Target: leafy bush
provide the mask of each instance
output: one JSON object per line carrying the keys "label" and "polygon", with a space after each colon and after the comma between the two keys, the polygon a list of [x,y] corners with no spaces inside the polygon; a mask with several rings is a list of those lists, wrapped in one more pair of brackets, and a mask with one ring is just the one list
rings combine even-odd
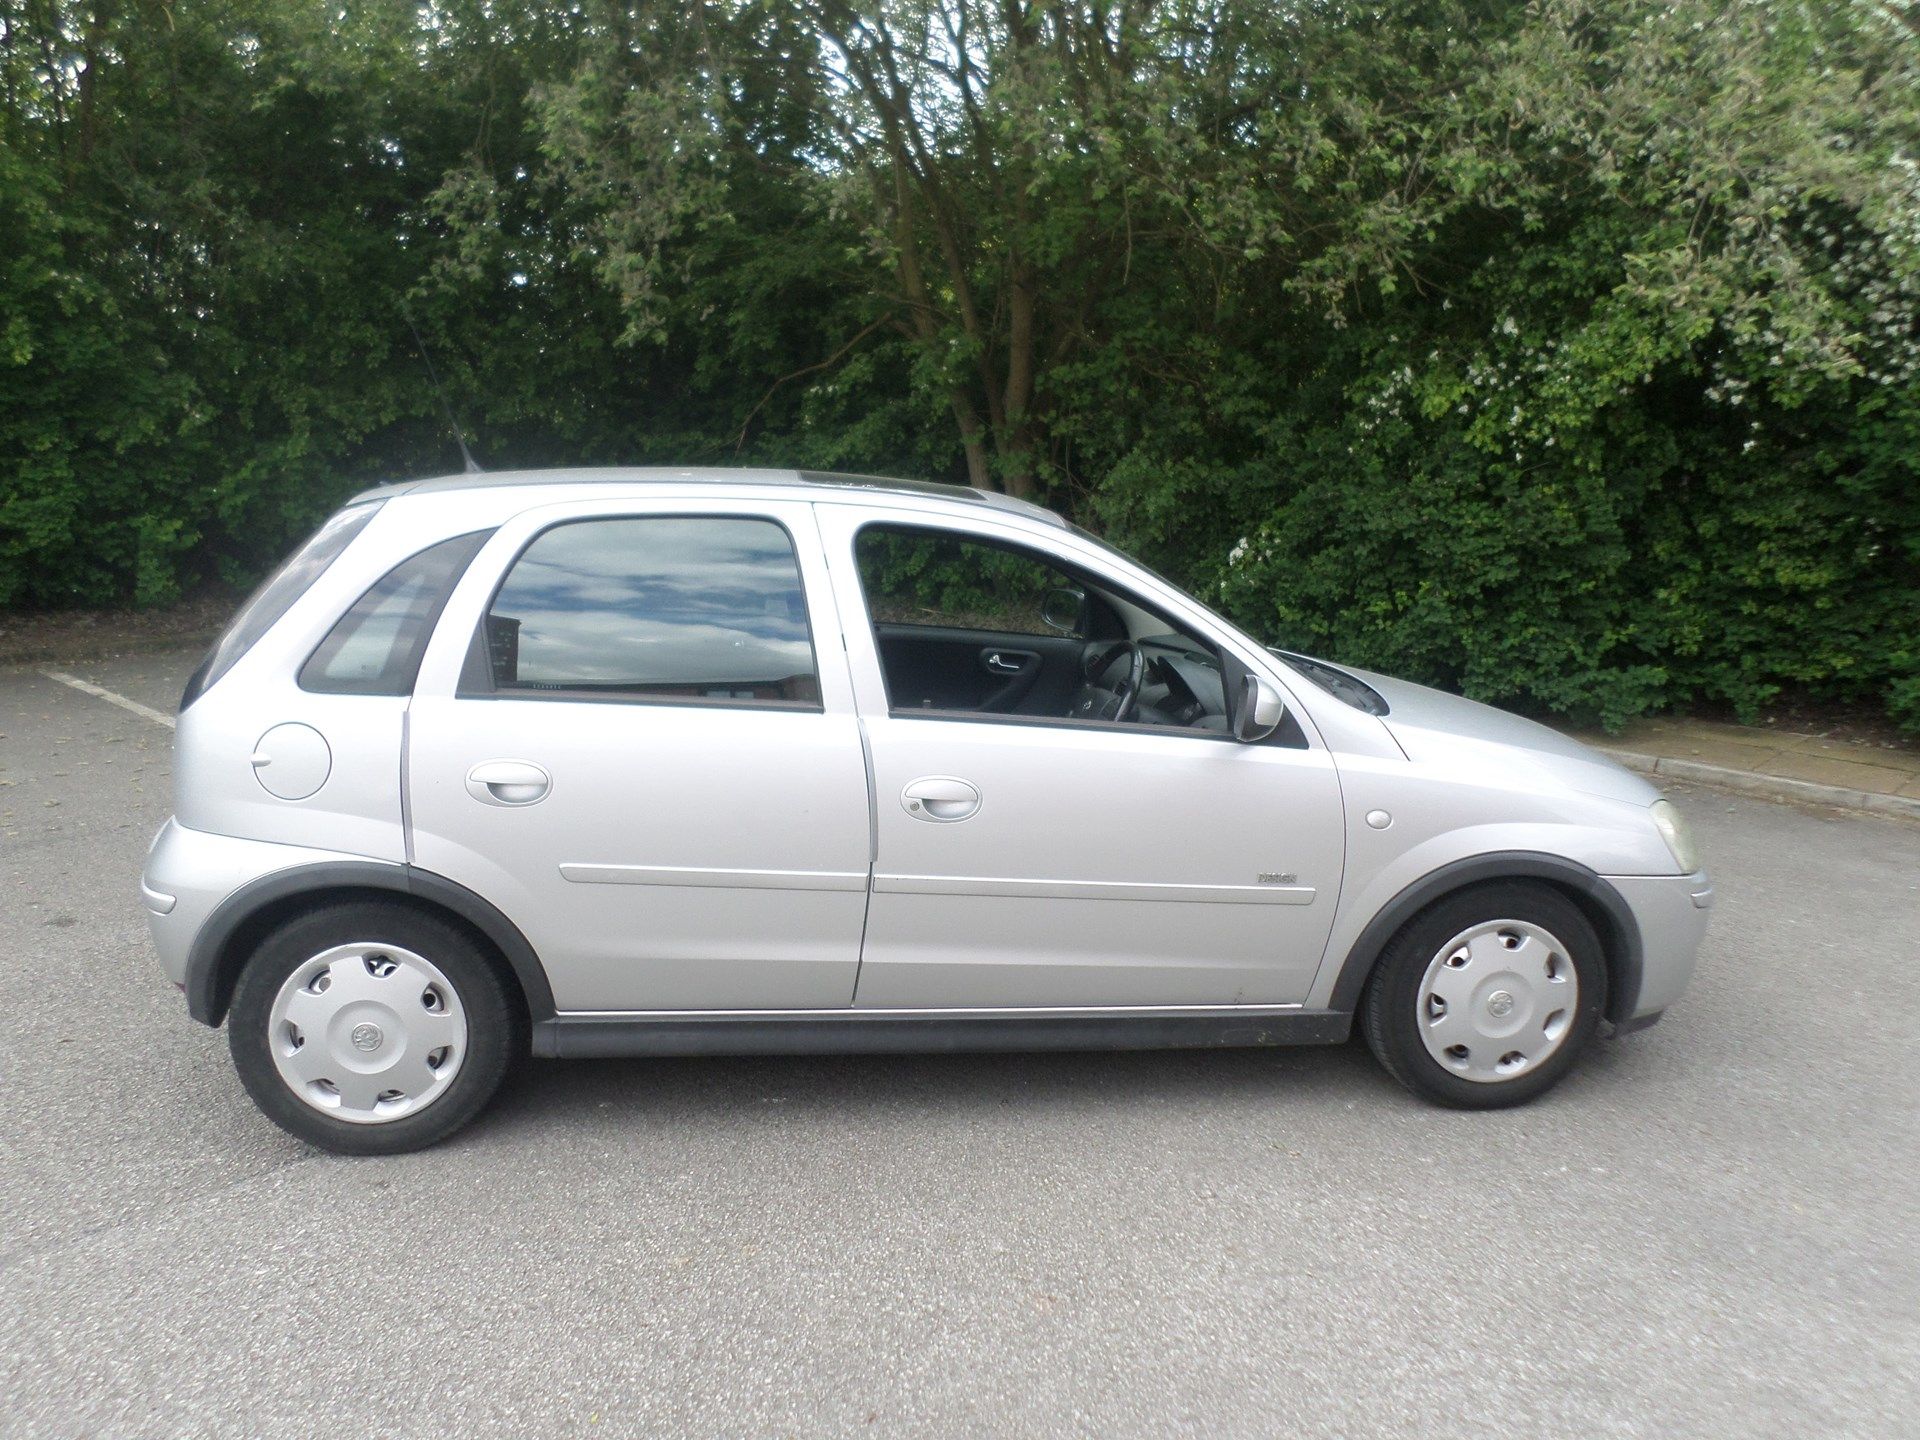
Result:
{"label": "leafy bush", "polygon": [[1653,709],[1713,699],[1750,714],[1784,691],[1873,706],[1920,733],[1920,54],[1912,5],[1689,0],[1442,0],[1418,7],[1246,5],[1217,0],[1087,10],[892,0],[861,8],[644,0],[441,0],[431,7],[314,7],[301,0],[235,0],[166,9],[0,0],[0,576],[0,607],[159,603],[199,583],[247,581],[357,487],[448,468],[455,458],[408,323],[417,322],[487,464],[762,463],[927,475],[1039,496],[1210,594],[1264,638],[1555,713],[1614,724]]}

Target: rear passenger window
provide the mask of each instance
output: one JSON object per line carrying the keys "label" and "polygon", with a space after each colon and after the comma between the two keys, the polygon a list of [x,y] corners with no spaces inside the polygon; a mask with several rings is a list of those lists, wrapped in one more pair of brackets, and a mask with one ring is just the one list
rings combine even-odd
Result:
{"label": "rear passenger window", "polygon": [[486,671],[498,692],[819,707],[819,687],[797,558],[787,530],[768,519],[670,516],[569,522],[545,531],[530,544],[509,571],[484,622]]}
{"label": "rear passenger window", "polygon": [[491,531],[478,531],[436,544],[396,566],[365,592],[342,617],[301,669],[299,682],[303,689],[324,693],[406,695],[412,691],[428,640],[452,589]]}

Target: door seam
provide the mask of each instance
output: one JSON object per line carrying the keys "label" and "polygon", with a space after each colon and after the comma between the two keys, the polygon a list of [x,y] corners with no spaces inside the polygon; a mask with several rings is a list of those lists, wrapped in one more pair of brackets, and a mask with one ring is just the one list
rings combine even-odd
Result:
{"label": "door seam", "polygon": [[402,729],[400,740],[399,774],[400,788],[400,821],[402,829],[404,863],[411,868],[415,861],[414,832],[411,809],[410,780],[410,715],[413,698],[410,693],[401,713]]}
{"label": "door seam", "polygon": [[865,718],[856,711],[855,719],[860,741],[867,789],[869,828],[869,857],[859,945],[853,987],[847,1003],[850,1010],[854,1007],[865,959],[865,943],[873,904],[874,882],[877,865],[878,836],[877,789],[874,764]]}

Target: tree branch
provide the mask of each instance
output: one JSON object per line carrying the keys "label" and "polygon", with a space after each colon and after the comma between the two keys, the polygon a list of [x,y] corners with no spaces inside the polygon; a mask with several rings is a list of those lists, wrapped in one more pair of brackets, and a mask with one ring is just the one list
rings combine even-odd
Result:
{"label": "tree branch", "polygon": [[891,314],[886,314],[869,323],[824,360],[801,368],[779,378],[768,389],[744,419],[737,438],[734,452],[737,457],[743,447],[751,422],[768,403],[780,388],[793,380],[831,367],[837,363],[861,341],[895,319]]}

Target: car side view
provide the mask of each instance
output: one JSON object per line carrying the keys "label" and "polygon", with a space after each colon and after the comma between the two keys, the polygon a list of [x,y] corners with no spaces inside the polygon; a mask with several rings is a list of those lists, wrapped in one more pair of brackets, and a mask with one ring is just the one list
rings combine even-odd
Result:
{"label": "car side view", "polygon": [[379,487],[345,505],[247,602],[188,683],[177,726],[175,812],[153,842],[141,888],[161,961],[198,1021],[227,1027],[235,1069],[259,1108],[293,1134],[333,1152],[392,1153],[435,1143],[479,1113],[516,1057],[1222,1046],[1343,1042],[1357,1026],[1387,1071],[1421,1096],[1462,1108],[1530,1101],[1560,1080],[1601,1029],[1651,1025],[1688,984],[1713,894],[1679,813],[1641,778],[1549,729],[1452,695],[1264,647],[1153,573],[1047,510],[966,488],[789,471],[575,470],[457,477]]}

